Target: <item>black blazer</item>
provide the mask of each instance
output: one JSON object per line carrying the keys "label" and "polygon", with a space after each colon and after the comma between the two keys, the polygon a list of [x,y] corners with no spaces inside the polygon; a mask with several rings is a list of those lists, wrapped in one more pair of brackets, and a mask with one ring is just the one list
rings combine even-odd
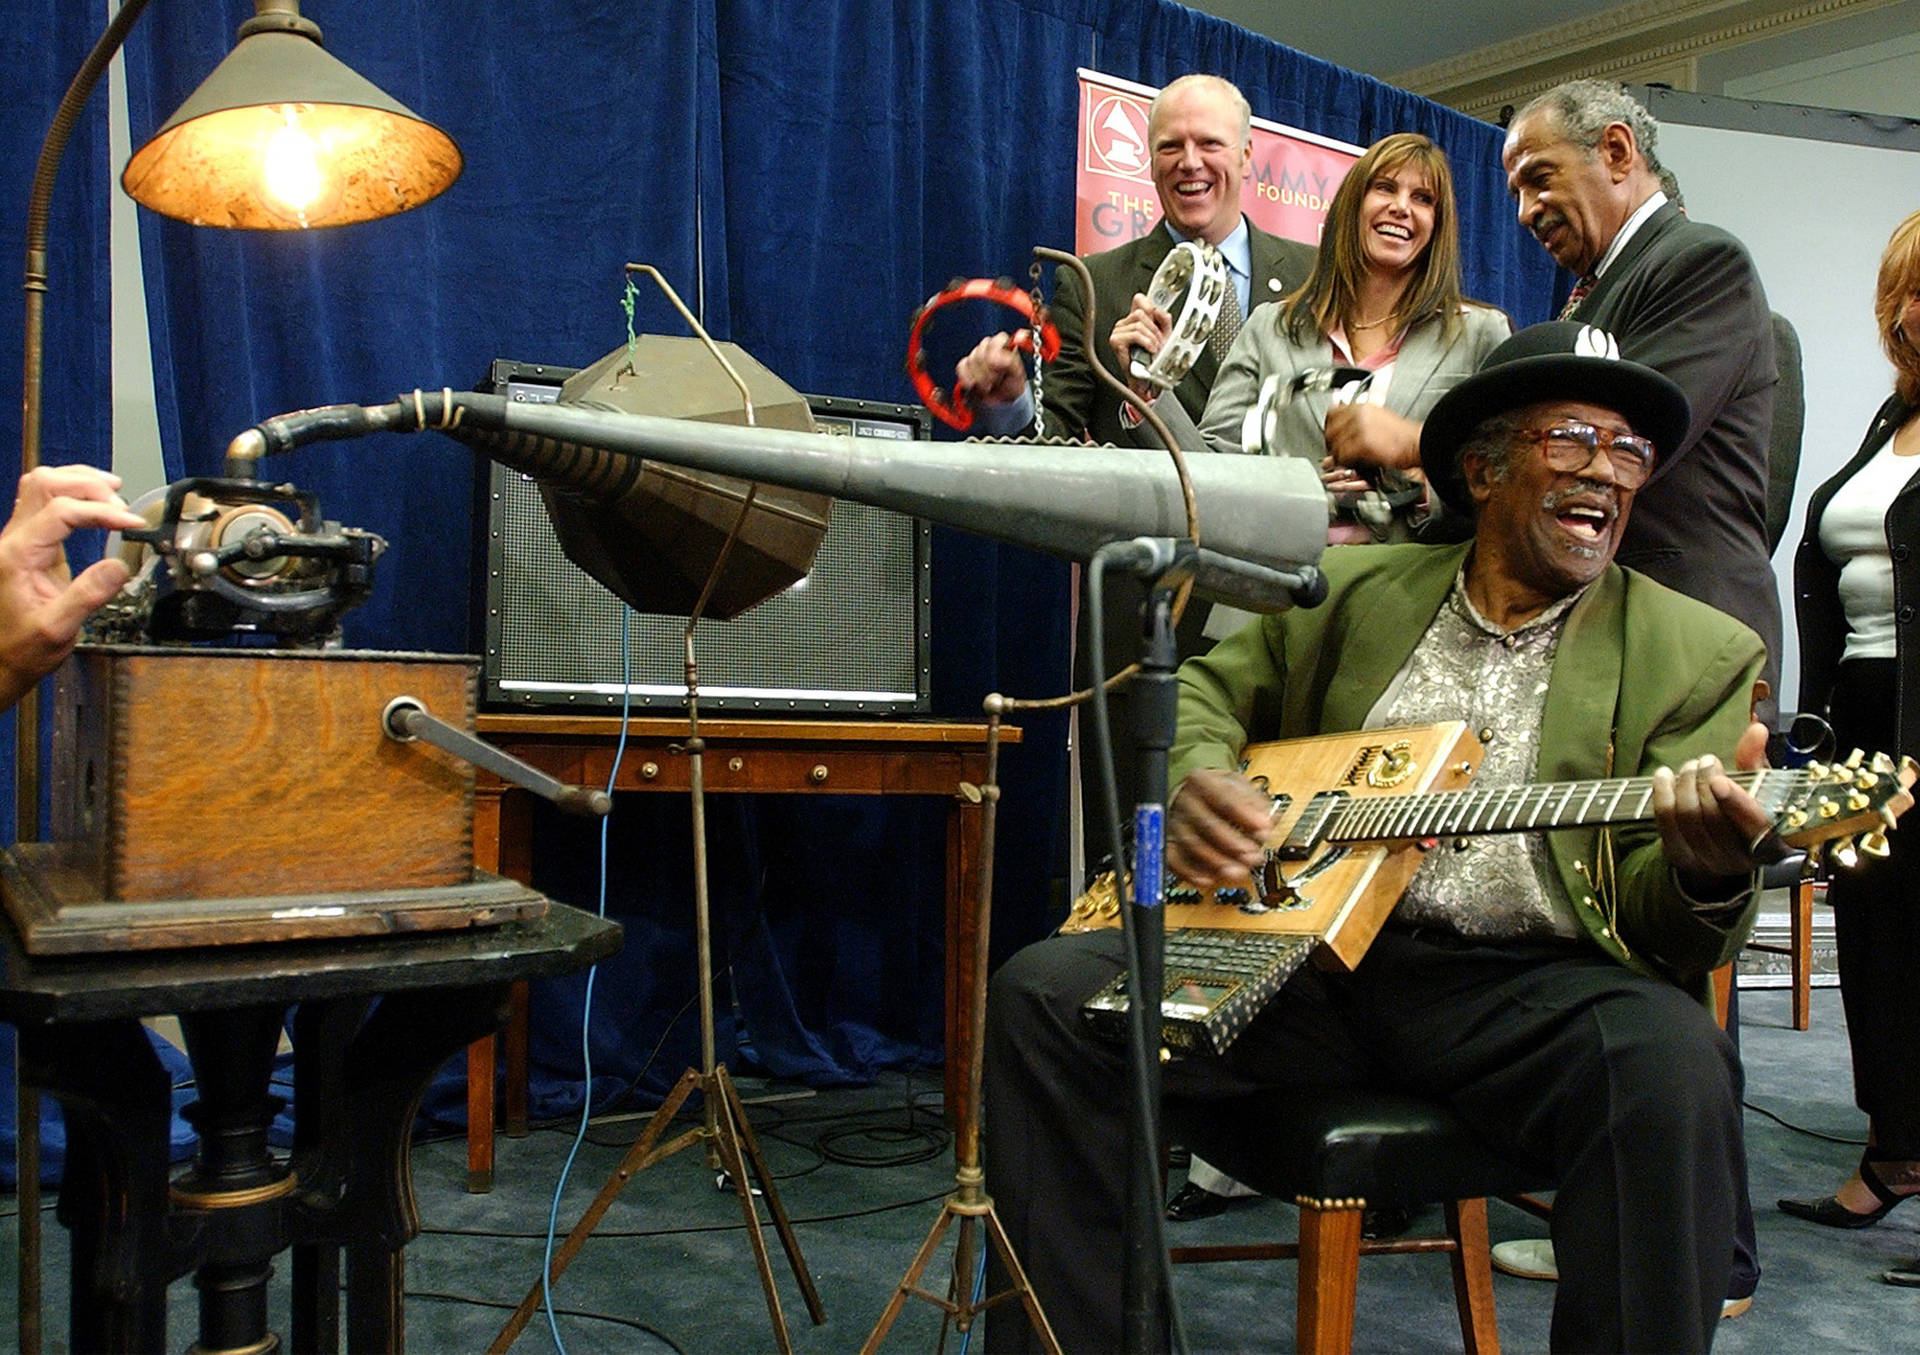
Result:
{"label": "black blazer", "polygon": [[1760,634],[1769,651],[1768,679],[1776,688],[1782,620],[1766,537],[1768,454],[1776,370],[1771,314],[1753,261],[1737,239],[1715,227],[1692,221],[1669,202],[1644,223],[1571,317],[1613,333],[1624,356],[1657,369],[1681,386],[1693,411],[1689,432],[1678,453],[1664,457],[1635,499],[1617,561],[1736,617]]}
{"label": "black blazer", "polygon": [[[1857,454],[1834,476],[1817,489],[1809,502],[1805,530],[1796,552],[1794,568],[1797,631],[1800,649],[1800,708],[1826,715],[1848,628],[1838,598],[1839,567],[1830,560],[1819,543],[1819,522],[1832,496],[1877,453],[1915,411],[1896,394],[1880,408]],[[1885,521],[1894,579],[1897,690],[1896,711],[1896,748],[1888,751],[1920,757],[1920,606],[1920,470],[1920,465],[1888,507]]]}
{"label": "black blazer", "polygon": [[[1052,313],[1062,339],[1061,353],[1043,372],[1043,398],[1047,435],[1078,438],[1084,430],[1095,442],[1131,445],[1119,420],[1120,401],[1088,367],[1087,352],[1124,383],[1125,377],[1107,339],[1114,325],[1130,309],[1134,294],[1147,292],[1154,273],[1176,243],[1162,223],[1130,243],[1085,258],[1094,286],[1096,335],[1086,336],[1086,306],[1077,274],[1067,267],[1058,270]],[[1249,224],[1252,277],[1249,308],[1279,298],[1304,284],[1317,253],[1312,246],[1272,235]],[[1206,348],[1175,392],[1197,423],[1218,369],[1218,359]]]}

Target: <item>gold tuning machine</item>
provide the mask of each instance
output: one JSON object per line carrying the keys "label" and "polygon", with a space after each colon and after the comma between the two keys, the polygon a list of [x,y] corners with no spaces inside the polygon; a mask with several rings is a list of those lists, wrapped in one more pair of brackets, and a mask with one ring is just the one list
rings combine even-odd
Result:
{"label": "gold tuning machine", "polygon": [[1862,765],[1866,756],[1862,749],[1854,748],[1851,752],[1844,765],[1851,770],[1858,770]]}
{"label": "gold tuning machine", "polygon": [[1831,862],[1844,871],[1854,871],[1860,864],[1859,852],[1851,838],[1835,839],[1829,849],[1828,856]]}
{"label": "gold tuning machine", "polygon": [[1860,847],[1867,855],[1876,859],[1885,859],[1889,855],[1890,847],[1885,833],[1879,830],[1874,830],[1865,834],[1860,840]]}

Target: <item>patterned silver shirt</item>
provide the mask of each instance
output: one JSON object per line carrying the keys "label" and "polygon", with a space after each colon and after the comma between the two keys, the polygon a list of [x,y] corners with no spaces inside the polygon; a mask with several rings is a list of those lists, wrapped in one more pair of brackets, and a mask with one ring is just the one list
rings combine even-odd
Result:
{"label": "patterned silver shirt", "polygon": [[[1479,613],[1466,594],[1464,567],[1446,600],[1406,663],[1368,717],[1369,729],[1464,719],[1486,747],[1474,786],[1520,785],[1534,779],[1546,692],[1565,617],[1580,594],[1576,592],[1514,630],[1504,631]],[[1465,937],[1498,939],[1581,936],[1581,930],[1539,833],[1446,839],[1426,857],[1396,909],[1396,917],[1407,924],[1442,927]]]}

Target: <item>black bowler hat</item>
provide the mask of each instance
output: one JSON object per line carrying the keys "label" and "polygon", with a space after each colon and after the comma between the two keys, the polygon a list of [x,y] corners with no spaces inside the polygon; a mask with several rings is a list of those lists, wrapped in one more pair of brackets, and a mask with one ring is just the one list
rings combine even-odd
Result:
{"label": "black bowler hat", "polygon": [[1543,401],[1574,401],[1605,407],[1624,417],[1635,433],[1652,441],[1660,458],[1674,454],[1691,423],[1686,395],[1672,381],[1650,367],[1620,358],[1615,337],[1603,330],[1573,321],[1552,321],[1523,328],[1490,352],[1477,371],[1444,395],[1426,417],[1420,441],[1422,466],[1430,483],[1450,509],[1470,514],[1474,507],[1460,465],[1460,448],[1483,422],[1504,413]]}

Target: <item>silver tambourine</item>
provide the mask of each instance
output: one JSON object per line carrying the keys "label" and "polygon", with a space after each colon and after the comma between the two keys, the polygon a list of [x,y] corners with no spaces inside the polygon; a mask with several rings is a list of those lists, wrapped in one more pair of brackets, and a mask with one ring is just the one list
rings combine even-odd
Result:
{"label": "silver tambourine", "polygon": [[1293,375],[1277,374],[1266,377],[1255,400],[1243,416],[1241,439],[1242,450],[1249,455],[1287,455],[1289,450],[1282,445],[1278,422],[1281,411],[1295,399],[1311,392],[1332,392],[1329,403],[1351,403],[1362,396],[1372,376],[1367,370],[1346,366],[1305,370]]}
{"label": "silver tambourine", "polygon": [[1143,349],[1135,348],[1130,365],[1130,375],[1153,385],[1157,390],[1171,389],[1182,381],[1200,355],[1218,319],[1226,287],[1230,285],[1226,263],[1216,248],[1189,241],[1177,244],[1156,269],[1146,294],[1149,305],[1172,313],[1176,301],[1182,302],[1169,337],[1150,359]]}

